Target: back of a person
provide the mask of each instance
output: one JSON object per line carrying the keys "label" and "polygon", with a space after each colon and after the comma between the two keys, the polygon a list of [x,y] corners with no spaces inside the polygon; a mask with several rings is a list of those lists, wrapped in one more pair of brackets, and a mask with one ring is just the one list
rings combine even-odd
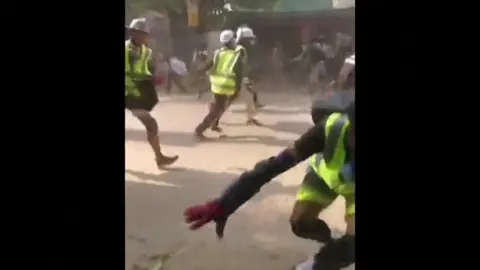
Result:
{"label": "back of a person", "polygon": [[310,64],[314,65],[315,64],[326,59],[326,57],[325,53],[322,49],[322,45],[320,43],[316,42],[315,42],[311,44],[307,47]]}
{"label": "back of a person", "polygon": [[217,67],[213,70],[211,70],[211,74],[216,75],[214,74],[218,72],[223,73],[229,73],[233,74],[233,66],[229,67],[226,66],[225,63],[229,62],[232,58],[237,56],[238,52],[236,50],[229,48],[224,47],[215,51],[214,56],[214,67]]}
{"label": "back of a person", "polygon": [[217,95],[221,95],[230,96],[234,94],[235,90],[235,67],[236,63],[235,58],[238,57],[238,52],[232,49],[224,47],[215,51],[213,59],[213,66],[211,70],[209,75],[211,87],[212,92]]}

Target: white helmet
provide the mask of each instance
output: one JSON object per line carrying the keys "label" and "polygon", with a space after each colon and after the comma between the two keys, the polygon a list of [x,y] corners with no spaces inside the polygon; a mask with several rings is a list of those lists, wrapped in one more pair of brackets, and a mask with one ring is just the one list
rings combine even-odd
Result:
{"label": "white helmet", "polygon": [[252,29],[248,27],[244,26],[240,27],[239,27],[237,31],[237,38],[255,38],[255,35]]}
{"label": "white helmet", "polygon": [[135,30],[147,33],[149,32],[148,29],[147,20],[144,18],[136,18],[135,20],[134,18],[130,24],[129,29]]}
{"label": "white helmet", "polygon": [[225,44],[233,40],[234,38],[234,32],[232,30],[228,29],[223,31],[220,34],[220,42],[223,44]]}

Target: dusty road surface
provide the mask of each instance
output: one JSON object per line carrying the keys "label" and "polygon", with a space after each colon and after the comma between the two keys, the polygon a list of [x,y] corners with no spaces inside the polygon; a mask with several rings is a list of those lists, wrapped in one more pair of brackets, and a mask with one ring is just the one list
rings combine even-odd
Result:
{"label": "dusty road surface", "polygon": [[[274,154],[285,147],[310,126],[309,106],[310,98],[305,95],[283,94],[264,94],[259,97],[267,106],[259,113],[258,118],[265,123],[266,127],[245,126],[244,104],[236,103],[224,117],[222,126],[228,138],[212,142],[198,143],[193,139],[192,132],[207,110],[207,101],[196,101],[194,97],[181,96],[163,97],[153,113],[159,122],[164,150],[167,154],[180,154],[180,159],[170,170],[160,171],[154,165],[153,156],[144,138],[140,123],[126,111],[126,120],[126,269],[201,270],[289,270],[295,264],[311,256],[318,248],[318,244],[296,238],[290,231],[288,219],[294,200],[297,186],[301,181],[306,165],[302,164],[274,180],[246,205],[230,218],[223,241],[216,240],[211,224],[196,232],[189,231],[183,222],[182,212],[186,207],[218,195],[225,186],[244,170],[253,166],[256,161]],[[336,230],[343,231],[345,227],[343,221],[343,201],[339,200],[323,215]],[[207,132],[207,136],[216,134]]]}

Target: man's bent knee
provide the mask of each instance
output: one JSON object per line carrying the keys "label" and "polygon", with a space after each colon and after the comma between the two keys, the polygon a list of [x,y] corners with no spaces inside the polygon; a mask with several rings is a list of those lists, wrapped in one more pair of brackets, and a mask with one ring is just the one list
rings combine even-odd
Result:
{"label": "man's bent knee", "polygon": [[318,219],[318,215],[323,208],[322,206],[315,203],[303,202],[297,202],[295,206],[292,214],[290,218],[291,229],[293,233],[297,236],[301,238],[314,240],[320,242],[327,242],[331,240],[331,231],[327,224],[322,220]]}
{"label": "man's bent knee", "polygon": [[324,243],[331,241],[332,237],[332,233],[329,227],[324,220],[318,219],[306,220],[302,220],[291,222],[291,229],[294,234],[298,237],[306,239],[314,240],[319,242]]}

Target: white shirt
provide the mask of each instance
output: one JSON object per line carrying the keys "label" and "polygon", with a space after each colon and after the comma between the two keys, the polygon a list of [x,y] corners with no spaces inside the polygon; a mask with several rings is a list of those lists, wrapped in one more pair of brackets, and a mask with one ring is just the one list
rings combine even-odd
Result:
{"label": "white shirt", "polygon": [[186,74],[187,73],[187,69],[186,64],[182,61],[175,57],[171,57],[169,61],[172,69],[176,74],[182,76]]}

